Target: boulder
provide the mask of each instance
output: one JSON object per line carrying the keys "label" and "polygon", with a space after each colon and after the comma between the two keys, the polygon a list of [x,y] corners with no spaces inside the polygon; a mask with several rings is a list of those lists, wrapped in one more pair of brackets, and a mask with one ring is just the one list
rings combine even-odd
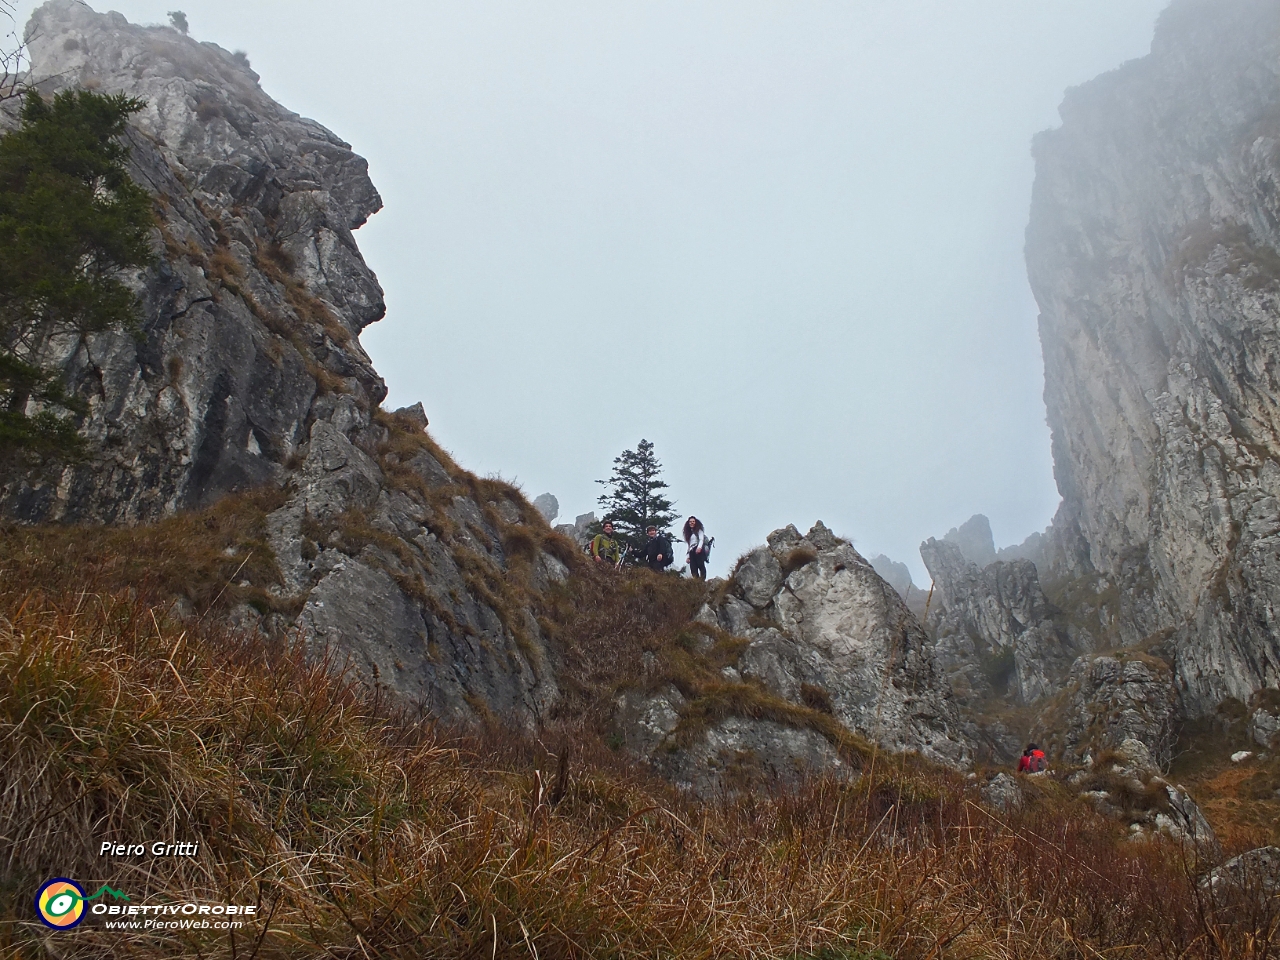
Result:
{"label": "boulder", "polygon": [[1220,893],[1232,888],[1256,893],[1266,897],[1273,897],[1280,893],[1280,847],[1266,846],[1248,851],[1227,861],[1202,878],[1200,882],[1201,888],[1214,893]]}
{"label": "boulder", "polygon": [[1276,745],[1276,739],[1280,734],[1280,716],[1273,714],[1265,709],[1259,708],[1253,714],[1250,721],[1250,734],[1255,742],[1265,749],[1273,749]]}
{"label": "boulder", "polygon": [[1199,807],[1182,786],[1164,785],[1169,804],[1169,813],[1157,813],[1154,823],[1157,829],[1175,840],[1190,842],[1199,846],[1216,847],[1217,841],[1215,833]]}
{"label": "boulder", "polygon": [[1007,812],[1021,807],[1023,802],[1022,792],[1017,780],[1014,776],[1003,772],[998,774],[983,786],[981,792],[984,801],[991,806],[1002,811]]}
{"label": "boulder", "polygon": [[843,762],[834,746],[818,732],[766,720],[730,717],[710,727],[688,750],[659,753],[655,765],[667,777],[681,787],[705,797],[757,788],[763,784],[791,785],[806,777],[820,775],[847,780],[856,778],[858,773]]}
{"label": "boulder", "polygon": [[749,553],[730,577],[726,595],[712,610],[720,627],[748,641],[737,665],[743,678],[790,702],[803,702],[804,690],[820,690],[833,716],[848,729],[892,749],[916,750],[932,759],[957,766],[967,764],[972,746],[962,732],[946,679],[936,667],[927,637],[900,597],[856,550],[819,522],[803,537],[793,525],[770,534],[767,545]]}

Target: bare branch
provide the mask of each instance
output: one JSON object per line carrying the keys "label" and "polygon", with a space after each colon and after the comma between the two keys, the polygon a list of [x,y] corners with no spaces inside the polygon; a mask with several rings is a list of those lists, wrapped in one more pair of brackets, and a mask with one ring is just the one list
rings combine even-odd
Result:
{"label": "bare branch", "polygon": [[27,72],[30,65],[26,41],[21,35],[14,14],[15,9],[13,0],[0,0],[0,102],[17,98],[25,92]]}

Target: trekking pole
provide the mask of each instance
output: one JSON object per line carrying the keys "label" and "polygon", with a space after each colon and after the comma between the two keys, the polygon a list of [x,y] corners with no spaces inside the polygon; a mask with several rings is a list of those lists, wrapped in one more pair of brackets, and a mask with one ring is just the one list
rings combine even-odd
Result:
{"label": "trekking pole", "polygon": [[624,560],[630,552],[631,548],[629,544],[621,554],[615,566],[615,570],[620,569]]}

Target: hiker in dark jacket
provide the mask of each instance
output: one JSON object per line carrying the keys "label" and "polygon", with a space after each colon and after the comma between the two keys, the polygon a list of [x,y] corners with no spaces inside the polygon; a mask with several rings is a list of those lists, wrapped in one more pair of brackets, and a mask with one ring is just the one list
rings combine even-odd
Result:
{"label": "hiker in dark jacket", "polygon": [[644,548],[643,559],[650,569],[660,573],[671,564],[673,559],[673,548],[671,542],[664,534],[659,534],[657,526],[650,525],[647,529],[648,540]]}
{"label": "hiker in dark jacket", "polygon": [[691,515],[684,525],[682,535],[688,547],[687,561],[689,565],[691,576],[702,580],[706,580],[706,564],[713,541],[707,537],[702,522],[697,518]]}

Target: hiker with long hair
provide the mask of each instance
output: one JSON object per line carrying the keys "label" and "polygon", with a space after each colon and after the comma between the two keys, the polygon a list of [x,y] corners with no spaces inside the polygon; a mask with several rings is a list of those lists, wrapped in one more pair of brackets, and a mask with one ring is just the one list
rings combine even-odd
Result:
{"label": "hiker with long hair", "polygon": [[682,535],[688,547],[687,561],[689,565],[691,576],[701,580],[706,580],[706,565],[713,539],[708,539],[702,522],[694,516],[690,516],[683,526]]}

